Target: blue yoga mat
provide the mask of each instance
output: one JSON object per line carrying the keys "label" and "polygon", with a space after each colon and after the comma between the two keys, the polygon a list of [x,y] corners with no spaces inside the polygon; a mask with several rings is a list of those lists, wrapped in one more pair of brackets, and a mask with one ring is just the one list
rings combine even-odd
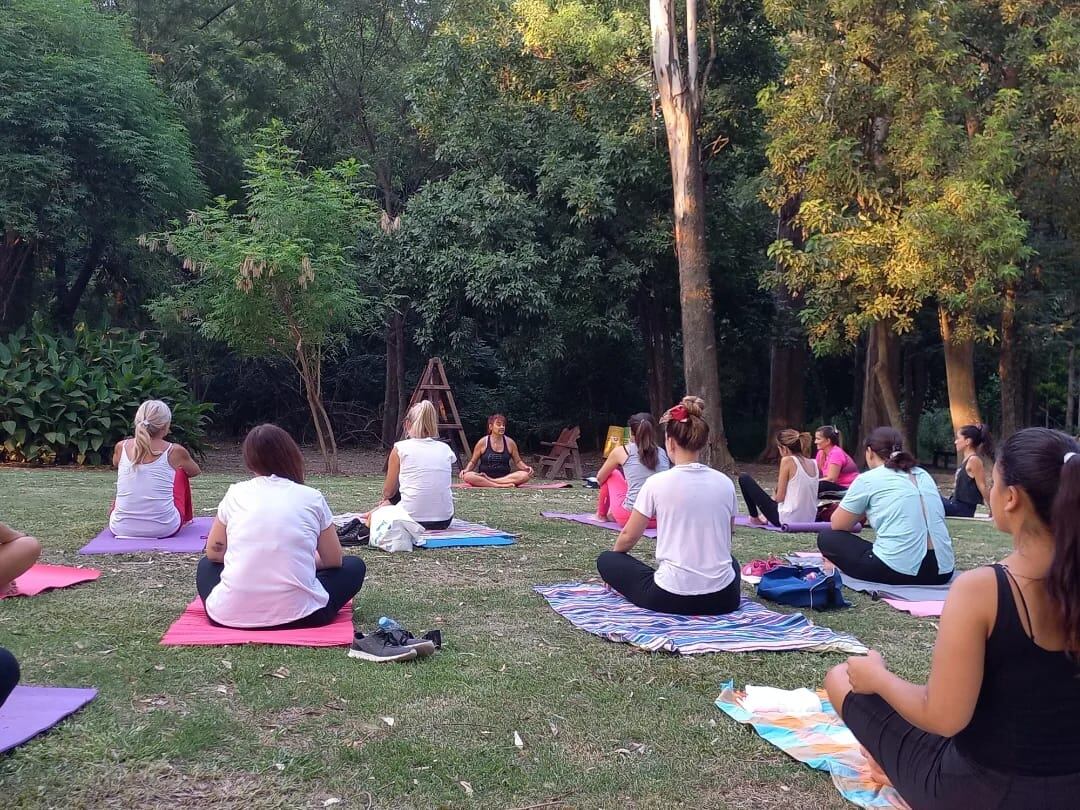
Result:
{"label": "blue yoga mat", "polygon": [[490,537],[433,538],[427,540],[422,548],[434,549],[440,548],[479,546],[505,546],[514,544],[514,538],[507,536],[493,536]]}

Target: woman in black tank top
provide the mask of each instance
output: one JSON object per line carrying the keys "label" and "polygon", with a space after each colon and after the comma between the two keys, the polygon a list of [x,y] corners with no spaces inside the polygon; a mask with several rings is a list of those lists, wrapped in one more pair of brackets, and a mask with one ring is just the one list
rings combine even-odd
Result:
{"label": "woman in black tank top", "polygon": [[1014,550],[1001,563],[969,571],[956,580],[946,601],[927,685],[911,684],[888,671],[879,653],[856,657],[830,671],[825,684],[834,707],[868,753],[878,779],[892,783],[912,808],[1075,808],[1080,803],[1080,577],[1080,444],[1065,434],[1039,427],[1017,432],[1006,441],[994,470],[990,501],[995,526],[1013,536]]}
{"label": "woman in black tank top", "polygon": [[985,470],[982,455],[992,456],[992,443],[987,427],[981,423],[977,425],[964,425],[956,433],[954,442],[960,461],[955,475],[954,492],[950,498],[942,498],[947,517],[974,517],[977,506],[983,504],[988,498]]}
{"label": "woman in black tank top", "polygon": [[513,488],[527,483],[533,475],[533,469],[522,461],[516,444],[513,439],[506,436],[506,417],[501,414],[493,414],[488,419],[488,434],[477,442],[469,462],[461,471],[461,478],[465,485],[478,487]]}

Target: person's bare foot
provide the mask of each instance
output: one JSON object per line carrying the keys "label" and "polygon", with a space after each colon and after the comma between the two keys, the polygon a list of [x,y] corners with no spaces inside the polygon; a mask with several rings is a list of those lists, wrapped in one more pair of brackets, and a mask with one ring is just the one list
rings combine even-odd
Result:
{"label": "person's bare foot", "polygon": [[755,516],[749,516],[748,520],[751,525],[758,526],[762,526],[767,525],[768,521],[764,518],[759,515]]}
{"label": "person's bare foot", "polygon": [[13,581],[5,585],[0,585],[0,597],[9,597],[19,595],[19,591],[17,582]]}
{"label": "person's bare foot", "polygon": [[892,787],[891,781],[887,775],[869,752],[863,746],[859,746],[862,753],[867,761],[869,768],[871,779],[876,783],[883,786]]}

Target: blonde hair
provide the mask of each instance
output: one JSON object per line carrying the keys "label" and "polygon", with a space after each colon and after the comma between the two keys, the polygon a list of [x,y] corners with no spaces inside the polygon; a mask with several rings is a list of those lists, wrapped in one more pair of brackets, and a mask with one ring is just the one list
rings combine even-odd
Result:
{"label": "blonde hair", "polygon": [[151,460],[154,456],[152,449],[152,439],[162,437],[171,422],[172,414],[167,404],[159,400],[148,400],[141,404],[136,414],[134,422],[134,445],[133,462],[139,464]]}
{"label": "blonde hair", "polygon": [[[683,397],[679,405],[666,410],[659,423],[665,427],[666,435],[670,437],[681,447],[692,452],[700,451],[708,442],[710,427],[703,417],[704,401],[699,397],[688,395]],[[685,418],[681,414],[680,408],[685,411]]]}
{"label": "blonde hair", "polygon": [[789,428],[781,430],[777,433],[776,438],[777,444],[787,449],[795,455],[809,456],[813,438],[809,432],[800,432],[794,429]]}
{"label": "blonde hair", "polygon": [[411,406],[406,416],[408,435],[412,438],[422,439],[427,438],[437,438],[439,434],[437,416],[435,408],[430,400],[422,400]]}

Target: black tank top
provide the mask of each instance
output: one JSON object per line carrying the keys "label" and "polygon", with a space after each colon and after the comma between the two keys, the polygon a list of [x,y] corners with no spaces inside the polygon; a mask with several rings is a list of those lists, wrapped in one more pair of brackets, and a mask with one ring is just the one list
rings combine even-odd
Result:
{"label": "black tank top", "polygon": [[1060,776],[1080,773],[1080,669],[1062,652],[1048,651],[1038,646],[1025,632],[1005,568],[995,563],[998,596],[996,621],[986,646],[984,675],[976,707],[970,724],[953,739],[957,750],[975,763],[995,771],[1028,776]]}
{"label": "black tank top", "polygon": [[955,485],[953,497],[954,501],[971,505],[981,505],[984,500],[974,479],[968,472],[966,467],[967,459],[965,459],[957,469],[955,477]]}
{"label": "black tank top", "polygon": [[493,478],[500,478],[511,474],[511,455],[506,437],[503,437],[503,451],[499,452],[493,449],[490,435],[486,439],[486,445],[478,465],[478,472]]}

